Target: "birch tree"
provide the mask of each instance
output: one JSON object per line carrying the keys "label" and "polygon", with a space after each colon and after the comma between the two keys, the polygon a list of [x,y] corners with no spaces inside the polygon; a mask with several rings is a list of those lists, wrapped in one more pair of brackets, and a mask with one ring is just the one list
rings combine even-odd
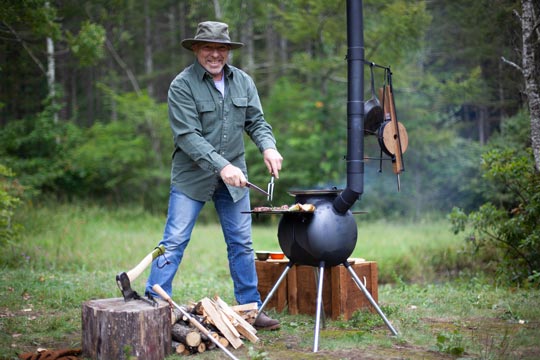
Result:
{"label": "birch tree", "polygon": [[525,92],[527,98],[530,115],[531,131],[531,142],[537,171],[540,171],[540,76],[538,67],[540,46],[540,17],[538,14],[540,8],[539,4],[532,0],[521,0],[521,15],[515,10],[515,15],[519,18],[522,30],[521,45],[521,65],[515,62],[502,58],[503,61],[519,70],[524,78]]}
{"label": "birch tree", "polygon": [[540,85],[540,77],[538,65],[539,58],[538,53],[540,46],[540,18],[538,14],[540,7],[537,2],[535,7],[533,0],[522,0],[522,13],[521,17],[522,31],[522,66],[525,83],[525,91],[528,98],[528,102],[531,122],[531,134],[532,146],[537,170],[540,171]]}

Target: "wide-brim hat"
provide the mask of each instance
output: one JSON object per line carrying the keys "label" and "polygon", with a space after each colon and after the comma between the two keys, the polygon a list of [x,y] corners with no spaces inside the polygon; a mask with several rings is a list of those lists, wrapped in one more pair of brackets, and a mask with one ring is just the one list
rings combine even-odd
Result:
{"label": "wide-brim hat", "polygon": [[195,37],[193,38],[184,39],[181,44],[185,49],[192,50],[193,45],[198,42],[205,42],[220,43],[229,45],[231,49],[237,49],[245,45],[239,42],[232,42],[230,38],[227,24],[220,22],[210,21],[206,21],[198,24],[197,31]]}

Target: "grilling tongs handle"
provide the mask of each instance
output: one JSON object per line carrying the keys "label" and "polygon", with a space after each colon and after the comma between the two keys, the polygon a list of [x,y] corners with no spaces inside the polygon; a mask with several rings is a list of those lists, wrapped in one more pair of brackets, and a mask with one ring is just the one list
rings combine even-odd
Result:
{"label": "grilling tongs handle", "polygon": [[268,184],[267,189],[267,193],[268,193],[267,197],[267,201],[271,202],[273,199],[274,188],[275,184],[274,182],[275,178],[273,174],[272,175],[270,181]]}

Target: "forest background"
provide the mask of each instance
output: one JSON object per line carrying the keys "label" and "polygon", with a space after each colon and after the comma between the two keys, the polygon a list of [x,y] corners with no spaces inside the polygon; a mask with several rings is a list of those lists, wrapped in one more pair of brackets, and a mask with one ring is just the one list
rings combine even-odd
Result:
{"label": "forest background", "polygon": [[[99,0],[85,1],[1,0],[0,13],[0,176],[2,183],[2,241],[14,241],[19,230],[11,217],[19,205],[52,201],[93,201],[110,206],[141,206],[151,212],[166,212],[171,156],[173,148],[168,122],[166,100],[169,83],[183,68],[194,61],[193,54],[181,48],[180,41],[194,35],[197,23],[208,19],[228,22],[232,39],[246,44],[245,48],[233,52],[230,62],[248,72],[257,84],[267,120],[272,124],[285,165],[276,188],[275,205],[294,202],[287,189],[342,188],[345,182],[347,66],[345,1],[305,0],[217,0],[211,1]],[[409,143],[399,192],[390,161],[379,161],[380,151],[376,136],[365,135],[366,156],[365,193],[354,209],[368,212],[365,218],[413,221],[450,215],[456,231],[464,231],[467,223],[473,226],[470,237],[478,245],[482,239],[503,242],[503,251],[516,265],[510,276],[515,279],[539,280],[540,234],[536,220],[540,213],[540,187],[534,159],[531,126],[540,121],[529,113],[530,94],[524,80],[522,27],[524,4],[529,4],[533,15],[532,40],[533,55],[539,52],[538,20],[539,6],[532,1],[498,0],[456,1],[365,0],[364,5],[365,61],[391,68],[398,118],[407,128]],[[250,181],[263,186],[270,180],[256,147],[248,144],[247,153]],[[381,68],[375,67],[375,87],[383,87],[385,78]],[[369,69],[366,65],[365,99],[369,99]],[[538,84],[538,60],[531,73]],[[253,205],[266,203],[264,198],[253,196]],[[209,214],[204,214],[206,221],[214,220]]]}

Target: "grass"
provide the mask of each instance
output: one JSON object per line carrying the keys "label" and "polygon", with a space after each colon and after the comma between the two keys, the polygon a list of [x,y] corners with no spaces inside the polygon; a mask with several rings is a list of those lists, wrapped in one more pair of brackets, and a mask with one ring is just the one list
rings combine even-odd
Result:
{"label": "grass", "polygon": [[[282,322],[282,331],[262,333],[260,342],[235,351],[236,356],[245,359],[292,359],[435,358],[532,359],[539,357],[540,294],[538,290],[495,286],[491,280],[483,277],[446,277],[462,267],[461,241],[450,233],[448,224],[442,220],[411,224],[380,222],[368,223],[358,219],[359,235],[357,246],[352,256],[377,261],[379,273],[379,304],[401,336],[393,338],[378,315],[360,311],[349,321],[327,321],[327,327],[321,331],[320,352],[312,353],[314,317],[270,312]],[[108,210],[97,206],[55,205],[44,208],[36,207],[25,210],[20,217],[26,227],[25,235],[18,243],[6,245],[1,255],[0,292],[0,359],[16,359],[18,353],[34,350],[38,347],[67,348],[80,347],[81,334],[80,309],[83,301],[120,296],[114,280],[116,273],[130,269],[155,246],[161,237],[164,217],[151,215],[139,209]],[[174,298],[179,304],[217,294],[229,303],[233,303],[232,288],[228,272],[225,247],[219,226],[214,224],[198,224],[174,283]],[[277,223],[262,226],[255,222],[253,237],[256,250],[278,250]],[[223,353],[211,351],[196,357],[200,359],[223,359]],[[132,286],[142,293],[147,271]]]}

